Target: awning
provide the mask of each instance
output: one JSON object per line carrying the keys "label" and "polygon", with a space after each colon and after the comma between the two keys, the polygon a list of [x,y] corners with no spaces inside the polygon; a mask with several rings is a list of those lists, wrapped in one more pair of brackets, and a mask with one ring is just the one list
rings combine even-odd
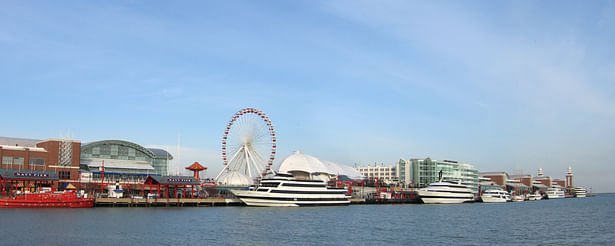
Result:
{"label": "awning", "polygon": [[151,175],[146,178],[145,184],[158,185],[158,184],[163,185],[198,185],[200,184],[194,177],[190,176],[167,176]]}

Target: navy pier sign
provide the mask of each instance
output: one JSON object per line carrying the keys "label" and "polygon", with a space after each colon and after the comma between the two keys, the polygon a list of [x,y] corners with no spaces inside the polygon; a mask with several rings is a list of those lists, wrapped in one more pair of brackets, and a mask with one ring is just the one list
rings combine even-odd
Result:
{"label": "navy pier sign", "polygon": [[47,173],[27,173],[19,172],[15,172],[14,171],[13,176],[18,177],[28,177],[45,178],[49,178],[49,174]]}

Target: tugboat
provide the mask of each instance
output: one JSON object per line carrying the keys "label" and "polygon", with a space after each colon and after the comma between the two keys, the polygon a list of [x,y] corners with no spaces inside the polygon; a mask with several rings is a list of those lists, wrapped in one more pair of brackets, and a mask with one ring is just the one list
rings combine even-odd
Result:
{"label": "tugboat", "polygon": [[47,207],[60,208],[89,208],[93,207],[95,199],[91,198],[82,198],[75,193],[70,191],[59,192],[45,191],[46,192],[28,193],[21,194],[11,198],[0,198],[0,208],[43,208]]}

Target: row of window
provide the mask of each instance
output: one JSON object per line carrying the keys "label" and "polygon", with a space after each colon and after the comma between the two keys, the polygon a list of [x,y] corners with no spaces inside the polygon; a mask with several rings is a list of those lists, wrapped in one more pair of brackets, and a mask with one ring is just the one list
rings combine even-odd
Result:
{"label": "row of window", "polygon": [[71,175],[70,176],[70,171],[59,171],[58,173],[59,179],[70,179]]}
{"label": "row of window", "polygon": [[[7,165],[23,165],[24,163],[25,158],[23,157],[3,156],[2,157],[2,164]],[[41,165],[41,166],[45,165],[45,159],[41,158],[30,158],[29,161],[29,165]]]}

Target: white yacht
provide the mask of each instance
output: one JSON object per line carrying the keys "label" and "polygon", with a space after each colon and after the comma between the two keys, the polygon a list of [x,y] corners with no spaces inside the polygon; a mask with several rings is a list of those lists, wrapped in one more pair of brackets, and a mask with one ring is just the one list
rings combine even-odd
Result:
{"label": "white yacht", "polygon": [[511,199],[514,202],[521,202],[525,200],[523,195],[513,195]]}
{"label": "white yacht", "polygon": [[574,190],[575,197],[579,198],[586,197],[587,193],[586,189],[582,187],[576,187]]}
{"label": "white yacht", "polygon": [[537,200],[541,200],[542,199],[542,195],[537,191],[533,194],[531,194],[528,196],[528,200],[533,201]]}
{"label": "white yacht", "polygon": [[552,199],[565,198],[565,195],[563,190],[559,188],[548,188],[546,194],[546,198],[548,199]]}
{"label": "white yacht", "polygon": [[487,203],[503,203],[507,202],[507,198],[508,192],[505,191],[500,189],[490,189],[485,191],[484,191],[481,197],[482,202]]}
{"label": "white yacht", "polygon": [[418,191],[418,195],[425,204],[432,204],[436,203],[447,204],[469,202],[473,200],[474,196],[471,190],[464,185],[459,182],[456,184],[440,181],[441,182],[432,183],[427,186],[429,187],[422,188]]}
{"label": "white yacht", "polygon": [[244,203],[249,206],[279,206],[294,207],[298,206],[349,205],[350,201],[346,189],[340,188],[328,187],[327,182],[323,180],[319,180],[295,179],[293,175],[284,173],[279,173],[272,177],[262,179],[259,184],[250,187],[249,190],[231,190],[232,193]]}

